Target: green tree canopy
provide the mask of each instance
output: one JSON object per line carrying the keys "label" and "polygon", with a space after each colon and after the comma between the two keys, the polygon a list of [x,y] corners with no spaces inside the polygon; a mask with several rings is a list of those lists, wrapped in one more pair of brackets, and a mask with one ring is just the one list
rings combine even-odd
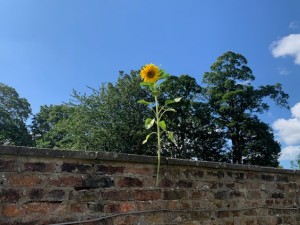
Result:
{"label": "green tree canopy", "polygon": [[187,75],[183,75],[178,77],[172,76],[167,80],[165,82],[163,88],[164,93],[162,97],[162,101],[166,99],[172,99],[179,96],[182,97],[181,101],[171,106],[176,110],[175,114],[171,112],[167,114],[167,124],[169,124],[170,129],[174,131],[174,136],[176,145],[166,141],[164,147],[164,153],[172,157],[179,158],[196,159],[210,161],[227,161],[226,145],[223,132],[217,129],[216,125],[212,121],[212,116],[207,103],[203,101],[202,89],[200,85],[198,85],[195,79]]}
{"label": "green tree canopy", "polygon": [[[264,112],[269,109],[269,105],[264,101],[266,97],[274,100],[276,104],[282,107],[288,108],[288,95],[282,89],[281,84],[261,86],[256,88],[250,84],[255,78],[251,70],[247,65],[247,61],[245,57],[239,54],[231,52],[227,52],[219,57],[215,63],[211,67],[211,72],[204,73],[203,81],[206,85],[205,90],[205,94],[208,100],[208,103],[218,125],[226,134],[226,138],[230,140],[232,145],[232,163],[247,163],[264,164],[263,160],[266,155],[273,157],[269,165],[278,165],[278,158],[279,154],[278,149],[279,144],[274,140],[272,131],[267,125],[258,120],[256,114]],[[260,143],[264,143],[263,147],[259,148],[257,140],[260,135]]]}
{"label": "green tree canopy", "polygon": [[5,145],[10,145],[29,146],[32,144],[31,137],[29,133],[27,128],[26,121],[29,117],[31,113],[31,108],[29,102],[25,98],[21,98],[15,89],[4,84],[0,82],[0,144]]}

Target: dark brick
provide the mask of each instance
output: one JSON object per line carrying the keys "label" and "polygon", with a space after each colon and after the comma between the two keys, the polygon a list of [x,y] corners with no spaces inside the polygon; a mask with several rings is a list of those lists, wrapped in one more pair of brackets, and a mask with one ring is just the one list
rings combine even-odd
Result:
{"label": "dark brick", "polygon": [[100,203],[88,203],[87,206],[90,211],[95,212],[103,212],[104,210],[104,205]]}
{"label": "dark brick", "polygon": [[229,218],[230,216],[230,212],[226,211],[220,211],[216,212],[216,217],[219,218]]}
{"label": "dark brick", "polygon": [[220,171],[216,172],[212,171],[208,171],[207,174],[209,176],[214,176],[220,178],[224,177],[224,172]]}
{"label": "dark brick", "polygon": [[124,171],[124,167],[114,167],[110,166],[98,165],[97,168],[97,172],[101,174],[114,174],[123,173]]}
{"label": "dark brick", "polygon": [[120,179],[118,183],[118,186],[121,187],[141,187],[143,186],[143,182],[137,178],[127,177]]}
{"label": "dark brick", "polygon": [[231,197],[229,198],[243,197],[244,197],[244,193],[237,191],[230,191],[229,196]]}
{"label": "dark brick", "polygon": [[3,172],[11,171],[15,171],[14,166],[14,161],[8,161],[0,160],[0,171]]}
{"label": "dark brick", "polygon": [[86,173],[92,169],[92,166],[90,165],[89,165],[80,164],[76,165],[77,170],[81,173]]}
{"label": "dark brick", "polygon": [[288,176],[286,176],[278,175],[277,177],[276,175],[276,180],[279,182],[287,182],[288,184],[289,180]]}
{"label": "dark brick", "polygon": [[186,191],[179,191],[175,190],[171,190],[169,191],[164,191],[163,194],[163,199],[166,200],[177,200],[185,198],[187,194]]}
{"label": "dark brick", "polygon": [[179,180],[176,185],[177,187],[182,188],[192,188],[192,184],[194,184],[190,181]]}
{"label": "dark brick", "polygon": [[18,190],[12,189],[4,189],[0,190],[0,199],[2,203],[5,202],[11,202],[9,203],[17,202],[21,197],[21,195]]}
{"label": "dark brick", "polygon": [[158,200],[161,198],[161,193],[160,191],[144,190],[139,190],[135,192],[135,200],[141,201]]}
{"label": "dark brick", "polygon": [[269,181],[274,181],[274,176],[262,174],[261,177],[262,180]]}
{"label": "dark brick", "polygon": [[182,172],[184,173],[186,177],[195,179],[203,177],[204,173],[205,172],[198,170],[188,169]]}
{"label": "dark brick", "polygon": [[214,194],[216,200],[217,199],[224,200],[229,198],[229,192],[227,191],[219,191]]}
{"label": "dark brick", "polygon": [[48,193],[48,197],[52,200],[63,200],[65,196],[65,191],[63,190],[52,190]]}
{"label": "dark brick", "polygon": [[101,194],[103,199],[106,200],[119,201],[130,200],[134,200],[134,193],[132,191],[126,190],[123,190],[119,191],[114,191],[102,192]]}
{"label": "dark brick", "polygon": [[76,170],[77,166],[76,168],[76,164],[72,163],[63,163],[61,166],[61,171],[64,172],[68,172],[70,173]]}
{"label": "dark brick", "polygon": [[33,189],[29,191],[28,195],[31,200],[40,200],[44,197],[44,193],[43,189]]}
{"label": "dark brick", "polygon": [[172,187],[173,185],[173,181],[167,178],[165,178],[161,180],[160,183],[160,187],[166,188],[167,187]]}
{"label": "dark brick", "polygon": [[272,193],[271,197],[276,199],[280,199],[284,198],[284,194],[282,193],[278,193],[274,192],[276,193]]}
{"label": "dark brick", "polygon": [[47,171],[47,167],[45,163],[24,163],[24,167],[25,171],[39,172],[43,172]]}
{"label": "dark brick", "polygon": [[238,180],[244,180],[245,176],[245,174],[243,173],[236,173],[235,175],[235,179]]}
{"label": "dark brick", "polygon": [[89,177],[84,180],[83,179],[82,187],[76,187],[75,190],[89,189],[104,188],[108,188],[114,186],[114,181],[109,177]]}

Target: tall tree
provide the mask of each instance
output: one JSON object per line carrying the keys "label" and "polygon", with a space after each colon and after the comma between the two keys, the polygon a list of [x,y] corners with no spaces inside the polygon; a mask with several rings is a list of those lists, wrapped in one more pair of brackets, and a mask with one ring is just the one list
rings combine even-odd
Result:
{"label": "tall tree", "polygon": [[0,82],[0,144],[5,145],[10,145],[29,146],[32,144],[32,140],[27,128],[26,121],[29,117],[31,113],[31,107],[26,98],[21,98],[15,89],[4,84]]}
{"label": "tall tree", "polygon": [[36,114],[33,117],[31,125],[31,130],[34,142],[36,147],[49,148],[55,148],[59,149],[63,148],[72,149],[75,142],[75,138],[72,138],[69,131],[70,126],[68,120],[74,112],[74,108],[71,107],[65,104],[60,105],[53,105],[47,106],[45,105],[40,107],[40,111]]}
{"label": "tall tree", "polygon": [[213,161],[227,161],[226,145],[223,132],[217,128],[216,124],[212,122],[212,117],[207,103],[203,101],[202,89],[200,85],[198,85],[195,79],[187,75],[183,75],[179,77],[172,76],[164,82],[163,89],[164,93],[161,100],[172,99],[179,96],[182,97],[181,101],[171,106],[176,110],[175,115],[171,112],[167,114],[166,120],[168,125],[173,132],[174,130],[175,145],[169,142],[165,142],[164,149],[165,154],[177,158],[185,158],[189,159],[196,158],[200,160]]}
{"label": "tall tree", "polygon": [[[267,152],[275,158],[278,164],[278,143],[274,140],[271,129],[257,119],[256,114],[264,112],[269,109],[269,105],[264,101],[267,96],[274,101],[280,107],[288,108],[288,95],[282,89],[281,84],[261,86],[256,88],[250,84],[255,78],[251,70],[247,65],[247,61],[245,57],[239,54],[232,52],[227,52],[219,57],[215,63],[211,67],[211,72],[204,73],[203,82],[207,85],[205,88],[205,94],[211,109],[216,119],[216,123],[224,130],[227,138],[232,142],[232,162],[241,164],[246,156],[245,163],[255,163],[259,162],[258,158],[263,159],[264,155],[262,152]],[[252,135],[256,136],[261,135],[261,138],[264,138],[264,148],[256,148],[256,151],[261,151],[260,155],[257,153],[251,158],[249,146],[253,146]],[[275,151],[271,146],[277,146]],[[249,129],[246,133],[245,126]],[[254,127],[253,120],[257,126]],[[274,165],[274,162],[269,164]]]}

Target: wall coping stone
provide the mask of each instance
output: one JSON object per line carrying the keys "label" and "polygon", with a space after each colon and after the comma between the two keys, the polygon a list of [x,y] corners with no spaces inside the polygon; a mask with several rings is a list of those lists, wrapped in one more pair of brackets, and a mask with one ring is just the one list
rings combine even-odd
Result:
{"label": "wall coping stone", "polygon": [[[42,148],[37,148],[17,146],[4,146],[0,145],[0,157],[5,155],[20,156],[46,157],[51,158],[83,159],[90,160],[117,161],[156,164],[157,162],[157,157],[155,156],[136,155],[132,154],[119,153],[98,151],[92,151],[58,150]],[[161,158],[161,164],[202,167],[218,169],[226,169],[235,170],[252,171],[273,173],[288,174],[296,174],[300,175],[300,170],[283,169],[277,168],[256,166],[252,165],[246,165],[225,163],[204,161],[197,161],[181,159],[167,158]]]}

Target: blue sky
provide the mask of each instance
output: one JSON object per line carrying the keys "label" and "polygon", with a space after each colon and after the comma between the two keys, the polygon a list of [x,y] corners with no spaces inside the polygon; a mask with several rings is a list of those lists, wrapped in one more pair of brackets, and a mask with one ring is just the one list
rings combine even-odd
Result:
{"label": "blue sky", "polygon": [[282,83],[284,89],[290,96],[291,111],[273,107],[261,118],[273,127],[277,137],[283,146],[282,163],[286,168],[289,163],[300,151],[300,103],[300,66],[300,0],[229,0],[225,1],[215,0],[126,0],[25,0],[0,0],[0,81],[16,89],[21,97],[25,97],[30,103],[34,114],[38,112],[41,105],[58,104],[69,100],[72,89],[82,92],[88,91],[87,86],[98,87],[102,82],[115,82],[121,69],[127,73],[132,69],[140,69],[145,63],[154,63],[161,66],[172,75],[188,74],[194,77],[201,83],[203,73],[209,70],[212,63],[216,61],[217,57],[230,50],[244,55],[248,60],[248,64],[256,77],[254,85]]}

